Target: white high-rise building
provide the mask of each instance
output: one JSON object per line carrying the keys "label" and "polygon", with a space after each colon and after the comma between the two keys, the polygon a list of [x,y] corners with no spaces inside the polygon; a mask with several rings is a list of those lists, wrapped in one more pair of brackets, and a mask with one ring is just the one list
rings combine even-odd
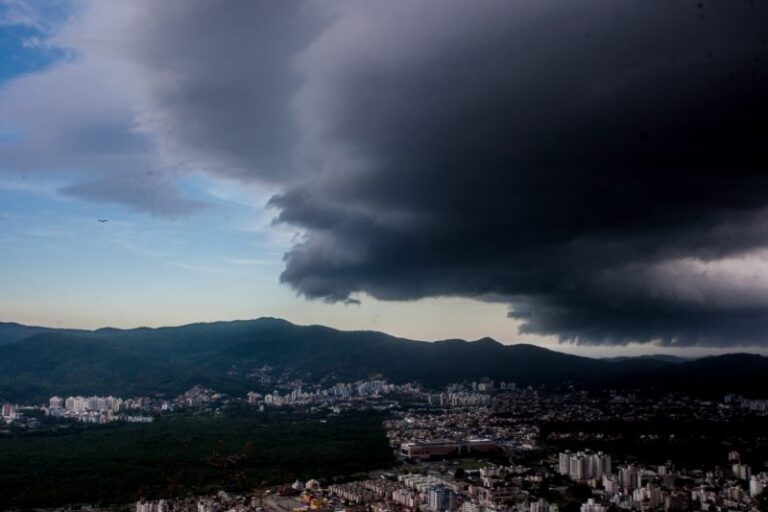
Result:
{"label": "white high-rise building", "polygon": [[0,414],[4,420],[14,420],[16,417],[16,411],[15,406],[9,403],[7,403],[2,405],[2,408],[0,408]]}
{"label": "white high-rise building", "polygon": [[618,478],[619,484],[622,488],[629,489],[633,489],[638,487],[638,477],[639,473],[637,467],[631,465],[619,467]]}
{"label": "white high-rise building", "polygon": [[751,469],[748,465],[744,464],[737,463],[732,465],[732,469],[734,477],[741,480],[745,480],[749,481],[751,477]]}
{"label": "white high-rise building", "polygon": [[453,509],[453,492],[449,489],[440,485],[429,487],[427,494],[427,502],[428,506],[432,511],[441,512],[449,511]]}
{"label": "white high-rise building", "polygon": [[757,475],[752,475],[750,479],[750,496],[756,496],[768,488],[768,473],[764,472]]}
{"label": "white high-rise building", "polygon": [[611,463],[611,457],[601,452],[593,453],[589,451],[581,452],[574,454],[569,451],[559,453],[558,468],[560,474],[566,475],[575,480],[600,479],[606,475],[610,475],[612,470]]}

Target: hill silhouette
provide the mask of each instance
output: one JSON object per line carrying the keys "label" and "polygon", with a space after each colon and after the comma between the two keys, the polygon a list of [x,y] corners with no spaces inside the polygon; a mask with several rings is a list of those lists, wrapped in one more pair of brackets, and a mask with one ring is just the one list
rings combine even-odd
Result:
{"label": "hill silhouette", "polygon": [[733,354],[687,361],[642,357],[605,360],[567,354],[528,344],[505,345],[487,337],[476,341],[450,340],[427,342],[399,338],[375,331],[341,331],[321,326],[299,326],[273,317],[253,320],[193,324],[176,327],[71,331],[0,324],[0,367],[0,400],[43,400],[54,394],[113,394],[123,396],[160,393],[176,394],[198,383],[224,392],[241,394],[259,385],[247,375],[268,364],[275,374],[285,374],[311,382],[326,380],[352,381],[380,374],[394,382],[416,381],[436,389],[448,383],[488,378],[528,386],[562,387],[571,384],[590,387],[625,387],[713,394],[729,392],[756,393],[768,384],[768,358],[747,354]]}

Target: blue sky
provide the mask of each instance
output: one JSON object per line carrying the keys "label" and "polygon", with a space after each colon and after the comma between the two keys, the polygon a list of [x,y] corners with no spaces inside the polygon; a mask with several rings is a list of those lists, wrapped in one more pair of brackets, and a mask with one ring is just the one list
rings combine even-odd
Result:
{"label": "blue sky", "polygon": [[192,322],[276,316],[302,323],[328,324],[347,329],[380,329],[400,335],[426,339],[438,339],[456,336],[479,337],[492,330],[501,339],[517,340],[512,324],[505,317],[505,308],[463,299],[441,299],[389,303],[367,298],[359,305],[330,304],[302,299],[277,280],[283,265],[282,255],[290,246],[292,234],[270,226],[271,211],[265,208],[266,196],[257,192],[246,193],[236,184],[199,177],[185,180],[185,191],[209,205],[204,211],[180,218],[163,218],[105,203],[94,203],[60,195],[57,191],[63,184],[50,178],[0,181],[0,239],[4,249],[0,255],[0,281],[5,291],[0,301],[5,320],[66,327],[170,325]]}
{"label": "blue sky", "polygon": [[[359,214],[371,233],[422,226],[417,213],[365,204],[366,198],[343,195],[359,183],[348,176],[365,176],[373,163],[336,138],[348,127],[371,128],[345,110],[344,97],[333,96],[339,76],[366,77],[350,72],[357,65],[372,59],[348,39],[402,18],[398,10],[417,8],[409,3],[397,4],[391,13],[353,4],[277,3],[248,2],[225,12],[203,2],[55,0],[41,2],[8,0],[0,6],[0,320],[42,325],[91,328],[175,325],[183,323],[274,316],[303,324],[316,323],[344,329],[374,329],[417,339],[493,337],[505,342],[524,341],[589,355],[666,352],[685,354],[717,353],[721,348],[660,348],[654,343],[583,346],[557,343],[557,334],[518,329],[525,321],[506,315],[521,296],[489,289],[470,293],[435,286],[434,291],[392,292],[386,282],[420,280],[423,271],[367,281],[365,275],[349,289],[347,270],[375,258],[363,237],[338,243]],[[727,284],[743,274],[744,261],[726,259],[706,271],[726,278],[697,285],[697,297],[724,290],[724,297],[741,293]],[[426,59],[428,45],[414,53],[396,37],[380,47]],[[681,260],[651,271],[686,273],[691,261]],[[764,256],[747,260],[756,268],[750,282],[762,284]],[[379,66],[406,66],[404,57],[385,59],[372,44]],[[286,265],[298,271],[280,284]],[[276,193],[284,198],[276,205],[267,206]],[[322,272],[334,275],[331,285]],[[689,293],[681,288],[667,293]]]}
{"label": "blue sky", "polygon": [[[0,28],[0,51],[4,57],[0,61],[0,83],[8,81],[22,74],[38,72],[64,58],[66,53],[62,48],[46,47],[40,43],[47,35],[42,27],[23,23],[23,18],[13,16],[11,4],[0,4],[0,18],[5,18],[6,22]],[[67,11],[64,6],[54,7],[51,2],[51,8],[46,11],[45,24],[55,22],[54,20],[62,21],[66,17]]]}

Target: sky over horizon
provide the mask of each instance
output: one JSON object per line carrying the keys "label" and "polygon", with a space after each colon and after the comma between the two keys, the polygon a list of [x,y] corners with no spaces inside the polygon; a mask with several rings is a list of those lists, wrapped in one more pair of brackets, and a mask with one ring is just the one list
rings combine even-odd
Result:
{"label": "sky over horizon", "polygon": [[82,328],[154,326],[271,316],[346,329],[373,329],[415,339],[480,338],[528,342],[593,356],[666,352],[699,355],[737,350],[768,352],[768,3],[744,1],[519,0],[243,1],[167,0],[4,0],[0,10],[0,321]]}

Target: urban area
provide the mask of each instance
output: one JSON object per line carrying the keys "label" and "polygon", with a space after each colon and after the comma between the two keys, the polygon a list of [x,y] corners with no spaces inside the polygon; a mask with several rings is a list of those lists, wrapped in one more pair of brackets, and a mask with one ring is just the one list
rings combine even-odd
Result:
{"label": "urban area", "polygon": [[[705,420],[716,425],[768,417],[768,400],[756,400],[730,395],[711,401],[673,394],[651,397],[613,391],[598,394],[575,390],[553,393],[487,380],[449,385],[441,391],[428,390],[415,383],[395,384],[379,378],[352,383],[338,383],[325,387],[284,381],[269,392],[253,392],[234,398],[199,385],[172,399],[150,397],[52,396],[47,404],[29,405],[2,404],[3,434],[22,429],[58,429],[81,423],[99,425],[114,422],[150,422],[158,416],[191,409],[214,415],[235,404],[262,412],[275,408],[322,414],[338,414],[342,411],[372,409],[388,412],[384,427],[398,465],[342,482],[311,479],[258,489],[249,494],[231,494],[220,490],[215,495],[136,502],[135,512],[195,511],[334,512],[602,512],[628,510],[698,510],[708,512],[764,510],[768,484],[768,461],[745,461],[737,450],[726,448],[744,441],[738,429],[716,439],[721,448],[707,455],[713,463],[703,464],[652,453],[627,455],[625,449],[610,450],[629,441],[641,452],[663,441],[674,447],[675,434],[647,431],[630,434],[626,428],[608,428],[616,423],[651,425],[660,420],[680,422]],[[768,448],[768,432],[748,438],[753,449]],[[708,434],[688,433],[701,441]]]}

